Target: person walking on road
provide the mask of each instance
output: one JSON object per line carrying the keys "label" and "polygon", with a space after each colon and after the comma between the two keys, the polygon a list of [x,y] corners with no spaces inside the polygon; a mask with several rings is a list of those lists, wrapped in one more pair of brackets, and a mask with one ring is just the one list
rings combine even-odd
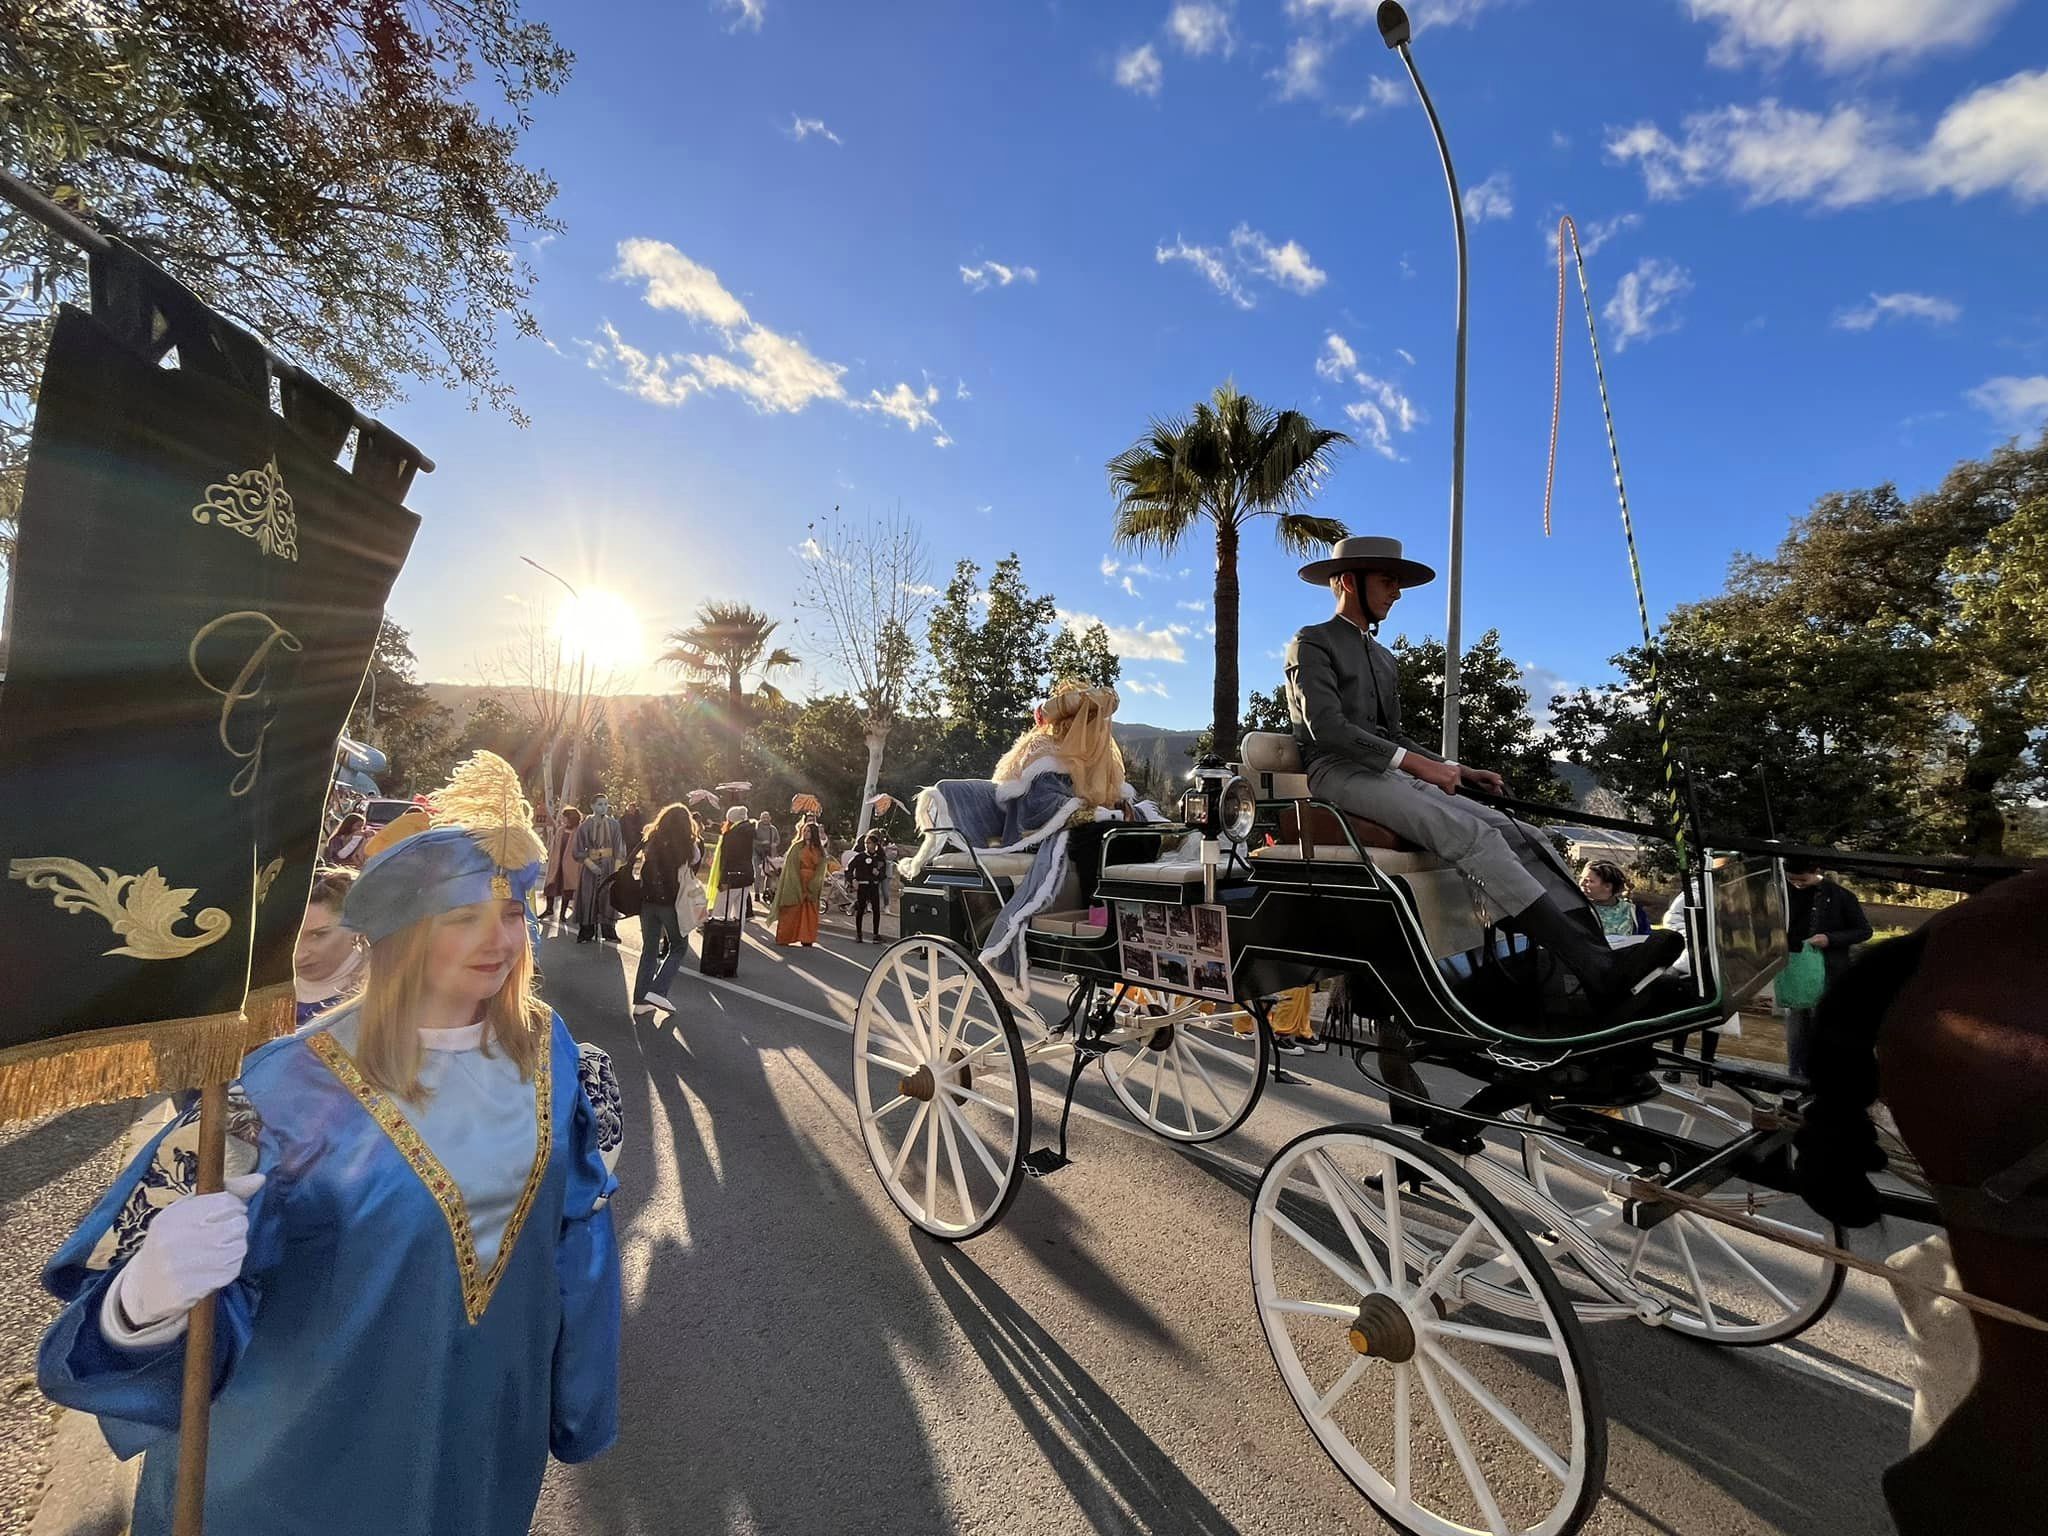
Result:
{"label": "person walking on road", "polygon": [[820,823],[806,819],[786,853],[775,897],[777,916],[776,944],[814,946],[819,932],[820,909],[827,873],[827,853]]}
{"label": "person walking on road", "polygon": [[674,803],[662,809],[647,832],[639,864],[641,948],[633,992],[635,1000],[632,1011],[637,1014],[644,1006],[674,1013],[675,1007],[666,994],[687,950],[676,903],[690,880],[696,857],[695,821],[685,804]]}
{"label": "person walking on road", "polygon": [[745,805],[736,805],[727,810],[723,829],[707,884],[707,897],[714,915],[721,920],[736,915],[742,919],[750,914],[755,870],[755,826]]}
{"label": "person walking on road", "polygon": [[777,880],[783,865],[783,847],[779,839],[779,831],[768,812],[763,811],[754,823],[755,892],[766,910],[772,911]]}
{"label": "person walking on road", "polygon": [[295,1025],[303,1025],[352,996],[362,985],[367,950],[360,936],[346,927],[343,920],[344,902],[357,874],[352,868],[324,869],[314,879],[294,953]]}
{"label": "person walking on road", "polygon": [[874,931],[874,942],[881,943],[882,891],[886,873],[882,834],[877,830],[870,830],[863,842],[847,861],[846,872],[854,893],[853,916],[857,943],[862,941],[863,915],[871,912]]}
{"label": "person walking on road", "polygon": [[579,943],[603,939],[617,944],[616,918],[610,907],[605,887],[610,877],[620,868],[626,851],[620,822],[610,814],[607,798],[599,795],[593,803],[591,814],[578,826],[573,849],[581,870],[576,905]]}
{"label": "person walking on road", "polygon": [[[1871,940],[1873,931],[1855,895],[1821,873],[1818,864],[1810,859],[1788,858],[1785,863],[1788,890],[1787,937],[1788,950],[1795,954],[1808,944],[1822,953],[1825,984],[1831,986],[1849,962],[1854,946]],[[1808,1053],[1812,1038],[1814,1008],[1788,1008],[1786,1019],[1787,1063],[1794,1075],[1805,1079],[1809,1066]]]}
{"label": "person walking on road", "polygon": [[582,868],[574,853],[576,832],[583,818],[580,809],[567,805],[561,812],[558,826],[550,842],[541,920],[568,918],[576,904]]}

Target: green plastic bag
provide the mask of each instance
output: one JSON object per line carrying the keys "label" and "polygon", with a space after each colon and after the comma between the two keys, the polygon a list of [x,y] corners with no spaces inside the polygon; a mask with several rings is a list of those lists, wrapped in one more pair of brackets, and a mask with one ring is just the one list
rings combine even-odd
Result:
{"label": "green plastic bag", "polygon": [[1819,1000],[1825,986],[1825,964],[1822,952],[1806,943],[1798,952],[1790,956],[1775,981],[1775,995],[1779,1006],[1788,1009],[1805,1009],[1813,1007]]}

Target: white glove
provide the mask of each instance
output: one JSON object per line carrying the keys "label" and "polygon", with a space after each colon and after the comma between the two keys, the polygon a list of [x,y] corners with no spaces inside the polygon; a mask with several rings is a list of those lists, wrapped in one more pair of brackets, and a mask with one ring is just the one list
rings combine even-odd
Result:
{"label": "white glove", "polygon": [[246,1255],[248,1226],[247,1203],[266,1181],[262,1173],[227,1177],[223,1192],[183,1197],[154,1214],[142,1245],[109,1287],[102,1310],[102,1328],[112,1342],[133,1346],[162,1342],[182,1332],[185,1315],[195,1303],[237,1279]]}

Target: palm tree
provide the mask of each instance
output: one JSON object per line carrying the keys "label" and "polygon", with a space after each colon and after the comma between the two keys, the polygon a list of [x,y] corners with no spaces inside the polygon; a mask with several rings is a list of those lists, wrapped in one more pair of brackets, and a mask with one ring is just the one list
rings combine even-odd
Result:
{"label": "palm tree", "polygon": [[779,622],[743,603],[713,601],[701,606],[691,627],[671,632],[657,661],[699,684],[723,683],[726,691],[730,777],[738,780],[744,771],[745,680],[750,676],[758,682],[757,695],[777,696],[767,680],[770,673],[798,665],[800,660],[789,649],[768,647]]}
{"label": "palm tree", "polygon": [[1171,553],[1203,518],[1214,524],[1215,552],[1214,616],[1216,649],[1213,706],[1213,750],[1229,758],[1239,739],[1239,593],[1237,563],[1241,532],[1252,518],[1274,516],[1279,544],[1292,555],[1311,555],[1346,535],[1342,522],[1301,512],[1329,470],[1333,450],[1352,441],[1344,432],[1320,427],[1293,409],[1277,412],[1224,383],[1186,419],[1154,420],[1148,432],[1106,466],[1116,501],[1114,539],[1118,547]]}

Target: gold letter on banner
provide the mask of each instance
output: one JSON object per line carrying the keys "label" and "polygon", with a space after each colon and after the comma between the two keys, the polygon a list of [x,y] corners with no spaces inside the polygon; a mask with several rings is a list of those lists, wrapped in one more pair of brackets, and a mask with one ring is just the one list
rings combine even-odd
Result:
{"label": "gold letter on banner", "polygon": [[219,908],[205,908],[189,919],[200,932],[190,937],[172,932],[177,923],[187,919],[187,908],[196,891],[191,888],[172,888],[154,866],[139,876],[125,876],[103,867],[97,875],[83,863],[65,857],[11,859],[7,873],[32,888],[52,891],[55,904],[62,911],[91,912],[101,917],[125,943],[102,953],[109,956],[126,956],[146,960],[176,959],[215,942],[232,927],[228,913]]}
{"label": "gold letter on banner", "polygon": [[[259,776],[267,721],[257,728],[253,744],[245,749],[237,747],[230,733],[236,708],[263,693],[263,683],[253,681],[267,664],[271,651],[280,645],[294,654],[304,649],[301,642],[264,613],[253,611],[240,611],[223,615],[197,630],[188,649],[188,665],[200,684],[223,699],[218,734],[229,755],[246,764],[230,783],[230,796],[243,797],[253,788]],[[198,654],[200,646],[222,627],[244,620],[257,620],[270,631],[261,639],[231,684],[224,688],[210,680],[200,668]]]}

